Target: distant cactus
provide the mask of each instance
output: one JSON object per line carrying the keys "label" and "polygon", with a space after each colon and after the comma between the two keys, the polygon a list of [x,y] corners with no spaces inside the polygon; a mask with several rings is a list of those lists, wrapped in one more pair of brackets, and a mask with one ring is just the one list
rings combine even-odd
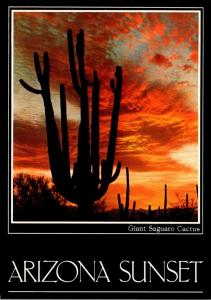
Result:
{"label": "distant cactus", "polygon": [[136,201],[133,201],[133,205],[132,212],[133,216],[135,214],[136,206]]}
{"label": "distant cactus", "polygon": [[165,183],[164,190],[164,211],[163,212],[165,217],[167,214],[167,186]]}
{"label": "distant cactus", "polygon": [[[50,66],[48,54],[46,51],[43,57],[43,69],[42,69],[38,53],[34,52],[34,62],[37,78],[40,84],[41,89],[36,89],[30,86],[21,79],[20,82],[25,89],[35,94],[40,94],[44,100],[49,161],[53,180],[59,193],[68,200],[78,205],[80,210],[84,216],[91,211],[95,201],[100,199],[106,192],[110,184],[118,178],[121,167],[121,163],[117,162],[117,167],[114,173],[113,172],[118,125],[122,86],[122,69],[117,65],[115,74],[116,80],[110,79],[110,87],[113,94],[114,98],[109,139],[106,158],[101,161],[101,177],[100,174],[99,137],[99,100],[100,82],[96,71],[93,72],[93,82],[88,82],[85,72],[84,51],[84,31],[82,30],[77,35],[76,51],[78,63],[78,69],[76,66],[75,55],[72,31],[68,30],[67,36],[70,70],[73,87],[80,99],[81,119],[79,127],[77,160],[73,166],[73,172],[71,177],[70,169],[69,146],[65,88],[63,84],[60,85],[61,128],[62,138],[62,143],[60,143],[59,134],[55,119],[54,112],[51,100],[50,85]],[[91,129],[90,131],[88,88],[92,87],[92,106]]]}
{"label": "distant cactus", "polygon": [[[130,189],[129,174],[129,170],[127,166],[126,169],[126,196],[125,207],[121,201],[121,197],[119,193],[117,196],[117,197],[119,209],[120,218],[124,220],[128,220],[129,216],[129,212],[130,194]],[[133,204],[132,214],[134,215],[136,206],[136,201],[134,201]]]}
{"label": "distant cactus", "polygon": [[152,212],[151,205],[148,205],[148,216],[151,216],[152,214]]}
{"label": "distant cactus", "polygon": [[198,184],[196,184],[196,189],[197,199],[198,197]]}
{"label": "distant cactus", "polygon": [[158,210],[158,216],[160,219],[161,215],[161,209],[159,205]]}

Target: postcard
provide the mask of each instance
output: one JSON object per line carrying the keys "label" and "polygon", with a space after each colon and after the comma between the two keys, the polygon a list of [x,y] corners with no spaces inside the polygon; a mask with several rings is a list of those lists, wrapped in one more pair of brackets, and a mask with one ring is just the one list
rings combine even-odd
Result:
{"label": "postcard", "polygon": [[2,114],[3,142],[1,193],[3,202],[2,211],[1,236],[4,253],[1,260],[3,280],[1,284],[1,299],[196,299],[210,299],[209,272],[210,251],[209,204],[209,123],[209,39],[210,1],[176,3],[143,3],[115,5],[107,2],[99,4],[45,1],[41,4],[17,1],[9,1],[2,9],[2,19],[5,25],[2,37],[2,51],[4,82],[4,108]]}

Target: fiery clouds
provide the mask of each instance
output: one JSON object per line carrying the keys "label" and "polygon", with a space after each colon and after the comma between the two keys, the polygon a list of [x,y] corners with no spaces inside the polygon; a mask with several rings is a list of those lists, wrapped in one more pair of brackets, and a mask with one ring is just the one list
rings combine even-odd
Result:
{"label": "fiery clouds", "polygon": [[76,158],[77,130],[80,120],[79,101],[72,87],[68,62],[66,32],[69,27],[73,30],[75,36],[81,28],[85,30],[85,52],[87,77],[91,81],[93,74],[93,70],[97,70],[101,81],[100,123],[101,137],[101,159],[106,154],[113,98],[109,85],[110,78],[114,77],[115,65],[121,65],[123,70],[123,95],[121,105],[117,146],[116,159],[122,162],[123,168],[118,181],[111,186],[106,196],[108,205],[113,206],[117,205],[116,196],[117,192],[125,194],[125,166],[129,166],[131,182],[131,195],[137,202],[138,206],[145,207],[150,203],[155,206],[162,203],[164,182],[172,188],[171,198],[173,202],[177,200],[176,194],[177,190],[184,194],[189,191],[196,200],[195,187],[198,174],[198,108],[199,64],[198,60],[199,38],[199,16],[197,12],[59,12],[14,12],[14,19],[13,51],[14,71],[13,92],[14,114],[14,172],[20,172],[24,170],[30,172],[49,172],[49,167],[46,144],[45,119],[42,98],[38,95],[33,95],[24,90],[18,82],[21,77],[34,87],[39,87],[33,66],[33,54],[35,50],[42,56],[43,51],[48,51],[51,65],[51,88],[52,100],[58,125],[60,121],[59,94],[59,84],[64,83],[67,89],[70,148],[72,162]]}

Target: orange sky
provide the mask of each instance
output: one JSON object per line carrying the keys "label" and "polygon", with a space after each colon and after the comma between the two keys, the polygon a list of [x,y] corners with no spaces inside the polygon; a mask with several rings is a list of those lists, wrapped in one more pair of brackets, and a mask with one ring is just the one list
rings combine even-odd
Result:
{"label": "orange sky", "polygon": [[69,72],[67,49],[66,32],[68,28],[72,28],[74,36],[83,28],[85,32],[85,52],[87,77],[91,79],[94,68],[98,71],[101,82],[100,115],[101,147],[101,160],[105,155],[107,148],[109,128],[113,96],[109,86],[109,80],[113,77],[116,65],[122,66],[123,72],[123,91],[121,105],[116,153],[116,160],[121,161],[123,166],[118,180],[113,183],[105,196],[107,207],[117,207],[117,193],[125,194],[125,167],[128,166],[130,171],[130,180],[131,200],[137,200],[137,207],[147,207],[150,203],[154,209],[159,205],[163,206],[163,191],[165,182],[169,189],[169,206],[175,202],[182,201],[185,197],[186,191],[197,202],[195,188],[198,175],[198,90],[199,82],[198,55],[199,17],[197,12],[132,12],[95,13],[59,12],[14,12],[14,43],[13,56],[14,60],[13,81],[14,153],[14,172],[21,172],[50,175],[47,151],[43,101],[40,95],[34,95],[23,89],[19,82],[20,77],[35,87],[39,87],[34,70],[33,59],[34,50],[41,54],[45,51],[49,53],[51,68],[51,85],[52,99],[58,124],[60,120],[59,93],[59,84],[64,83],[67,89],[69,136],[71,148],[71,162],[76,158],[77,130],[80,119],[79,100],[72,87]]}

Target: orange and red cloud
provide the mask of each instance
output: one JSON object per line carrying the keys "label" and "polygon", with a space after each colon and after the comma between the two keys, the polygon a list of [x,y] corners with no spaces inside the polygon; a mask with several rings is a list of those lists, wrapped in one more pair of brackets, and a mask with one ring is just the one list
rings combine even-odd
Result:
{"label": "orange and red cloud", "polygon": [[137,200],[138,206],[146,207],[149,202],[154,206],[162,204],[163,186],[166,182],[172,189],[171,197],[173,202],[177,200],[176,191],[183,193],[190,192],[196,200],[195,188],[198,178],[198,101],[199,43],[199,16],[197,12],[109,12],[18,12],[14,13],[13,53],[14,71],[13,94],[14,118],[14,172],[28,172],[34,173],[45,172],[49,174],[49,166],[47,153],[44,110],[42,100],[39,95],[33,95],[23,89],[19,82],[20,77],[35,87],[39,87],[35,73],[33,62],[33,54],[36,50],[42,58],[43,51],[48,51],[50,59],[51,73],[51,93],[57,122],[60,127],[59,84],[64,83],[67,90],[70,149],[72,163],[76,159],[77,151],[77,133],[80,116],[79,100],[73,89],[69,71],[66,33],[68,28],[72,28],[74,36],[83,28],[85,32],[85,55],[87,79],[92,80],[93,70],[98,70],[101,86],[100,104],[101,158],[105,156],[107,148],[113,97],[109,84],[111,78],[113,78],[116,65],[121,65],[123,70],[123,88],[119,124],[119,129],[116,152],[116,159],[122,162],[123,168],[117,182],[113,183],[106,196],[109,207],[117,205],[116,196],[117,192],[125,194],[125,173],[124,169],[127,165],[130,170],[131,196]]}

